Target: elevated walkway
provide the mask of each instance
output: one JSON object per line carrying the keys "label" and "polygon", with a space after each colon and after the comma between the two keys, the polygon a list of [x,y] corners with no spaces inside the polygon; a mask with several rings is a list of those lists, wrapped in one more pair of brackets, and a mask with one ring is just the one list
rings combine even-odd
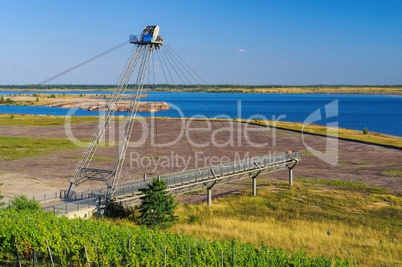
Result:
{"label": "elevated walkway", "polygon": [[[289,186],[292,186],[293,174],[293,169],[301,159],[301,152],[288,152],[290,153],[272,154],[229,163],[217,166],[212,166],[205,168],[194,169],[184,172],[162,175],[157,178],[166,181],[167,186],[166,190],[172,194],[179,194],[201,189],[207,189],[207,199],[208,205],[212,205],[212,188],[217,185],[236,181],[248,178],[252,178],[252,191],[253,195],[257,195],[257,177],[262,174],[281,170],[288,169],[289,173]],[[46,210],[71,217],[71,214],[79,214],[83,210],[93,210],[97,207],[98,203],[96,199],[100,196],[105,196],[107,192],[107,187],[81,192],[75,192],[75,201],[63,199],[66,195],[65,189],[60,192],[61,197],[60,202],[52,206],[46,205]],[[122,184],[116,189],[114,200],[118,202],[124,202],[129,205],[133,205],[138,202],[141,195],[140,188],[145,188],[153,179],[143,179]]]}
{"label": "elevated walkway", "polygon": [[[211,205],[210,196],[211,190],[215,185],[227,183],[248,178],[252,178],[253,184],[253,195],[256,195],[256,178],[261,174],[285,169],[289,169],[289,184],[292,185],[292,171],[301,158],[300,152],[295,152],[291,153],[286,153],[256,157],[245,160],[239,161],[217,166],[213,166],[206,168],[192,170],[185,172],[163,175],[159,176],[158,178],[166,181],[168,191],[173,194],[185,193],[203,188],[207,188],[208,198],[208,204]],[[115,197],[116,202],[123,202],[134,201],[140,197],[141,193],[138,189],[147,186],[144,182],[123,184],[116,190]]]}

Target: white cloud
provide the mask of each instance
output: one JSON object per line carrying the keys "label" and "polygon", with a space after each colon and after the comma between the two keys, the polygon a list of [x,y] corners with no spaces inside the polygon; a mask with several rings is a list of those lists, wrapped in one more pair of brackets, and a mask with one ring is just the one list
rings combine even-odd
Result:
{"label": "white cloud", "polygon": [[241,48],[239,48],[238,47],[237,52],[243,53],[247,51],[246,50]]}
{"label": "white cloud", "polygon": [[286,64],[286,61],[280,61],[281,64]]}

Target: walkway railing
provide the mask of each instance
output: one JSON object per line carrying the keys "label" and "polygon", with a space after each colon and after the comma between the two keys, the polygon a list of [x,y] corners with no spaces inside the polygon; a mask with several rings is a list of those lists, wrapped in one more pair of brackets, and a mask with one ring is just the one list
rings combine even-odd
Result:
{"label": "walkway railing", "polygon": [[[188,171],[162,175],[158,176],[158,179],[165,180],[168,187],[167,190],[174,194],[192,191],[198,189],[203,186],[205,187],[207,183],[215,182],[225,183],[236,180],[244,179],[248,177],[253,173],[268,172],[289,168],[293,163],[301,158],[300,152],[295,152],[291,153],[271,154],[265,156],[253,157],[249,159],[242,160],[216,166],[211,166],[202,168],[194,169]],[[53,209],[61,214],[79,210],[79,208],[87,206],[95,209],[97,196],[106,196],[107,188],[105,187],[78,192],[75,192],[75,201],[70,201],[66,204],[55,205]],[[115,192],[115,200],[120,202],[123,201],[132,201],[138,199],[141,195],[140,188],[146,188],[148,183],[152,182],[152,178],[125,183],[120,185]],[[62,199],[66,199],[66,190],[61,190],[58,196]]]}

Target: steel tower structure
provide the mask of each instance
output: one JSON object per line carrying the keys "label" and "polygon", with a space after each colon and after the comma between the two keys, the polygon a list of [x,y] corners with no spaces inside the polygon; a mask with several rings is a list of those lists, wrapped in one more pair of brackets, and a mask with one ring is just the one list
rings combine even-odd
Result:
{"label": "steel tower structure", "polygon": [[[102,181],[107,185],[106,201],[112,198],[117,188],[126,153],[137,112],[139,101],[148,69],[151,55],[155,49],[160,49],[163,44],[163,40],[159,33],[159,26],[146,26],[141,35],[130,35],[130,43],[137,45],[124,69],[117,87],[108,103],[107,108],[103,115],[101,116],[99,124],[83,157],[79,162],[76,167],[70,182],[66,197],[69,199],[74,199],[75,193],[75,189],[81,184],[88,180]],[[91,168],[89,166],[96,151],[114,114],[118,103],[121,99],[127,88],[129,82],[138,63],[140,64],[134,89],[134,93],[129,106],[129,114],[126,118],[124,124],[124,133],[119,139],[119,146],[117,158],[112,169],[110,170]]]}

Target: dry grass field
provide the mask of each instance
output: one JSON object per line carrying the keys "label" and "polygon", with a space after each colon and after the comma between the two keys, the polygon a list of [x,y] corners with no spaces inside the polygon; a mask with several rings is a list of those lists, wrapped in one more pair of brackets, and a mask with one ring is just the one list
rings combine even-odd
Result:
{"label": "dry grass field", "polygon": [[402,262],[402,234],[400,230],[402,226],[402,196],[393,194],[381,187],[369,186],[361,183],[345,182],[337,180],[323,180],[307,178],[300,178],[291,189],[283,182],[265,180],[259,184],[257,197],[251,196],[251,189],[240,190],[235,194],[225,196],[215,200],[212,206],[208,208],[205,203],[193,204],[181,204],[178,209],[180,222],[173,227],[174,232],[204,237],[211,240],[221,239],[226,240],[234,239],[254,244],[282,248],[289,251],[303,250],[310,255],[322,255],[331,256],[335,255],[343,259],[349,258],[359,266],[400,266]]}

